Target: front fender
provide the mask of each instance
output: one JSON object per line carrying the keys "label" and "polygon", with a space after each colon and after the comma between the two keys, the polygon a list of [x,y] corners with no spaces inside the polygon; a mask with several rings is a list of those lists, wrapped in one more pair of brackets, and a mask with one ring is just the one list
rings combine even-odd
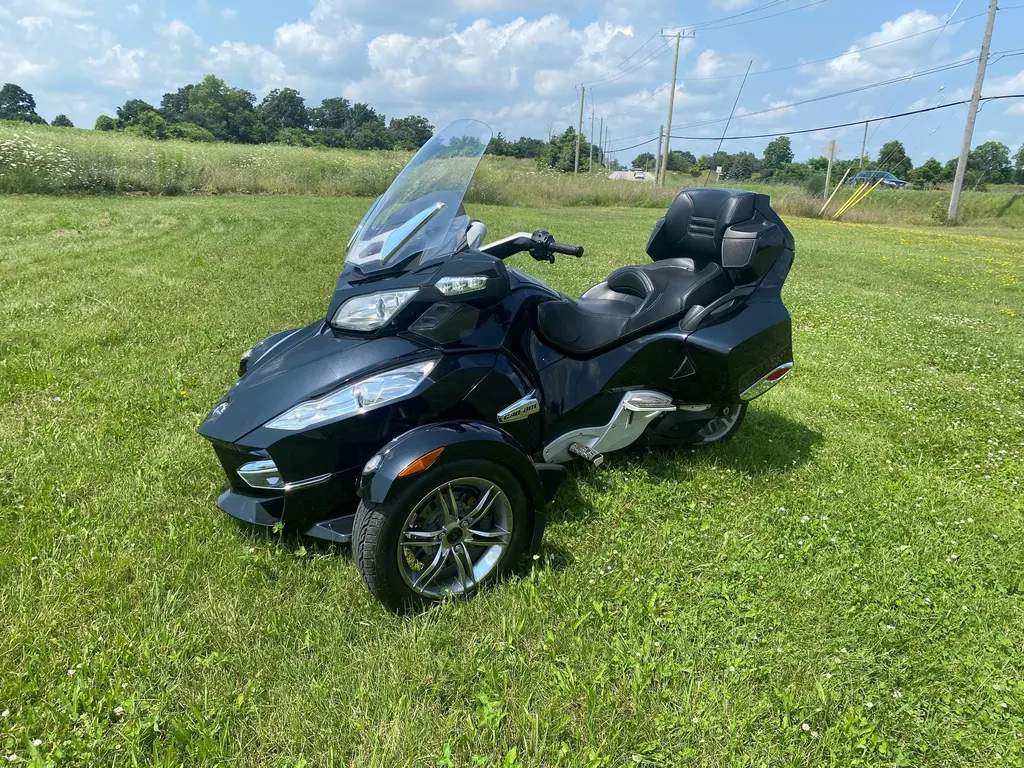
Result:
{"label": "front fender", "polygon": [[439,448],[445,449],[432,466],[443,466],[448,463],[465,459],[484,459],[502,464],[518,476],[531,499],[534,518],[531,552],[536,552],[539,546],[545,521],[543,509],[564,474],[564,468],[553,465],[536,465],[513,438],[498,428],[478,421],[446,421],[418,427],[406,432],[389,442],[379,453],[382,457],[380,464],[371,472],[364,472],[360,477],[358,493],[365,502],[383,503],[398,496],[413,482],[418,479],[418,474],[400,478],[399,473],[415,460]]}

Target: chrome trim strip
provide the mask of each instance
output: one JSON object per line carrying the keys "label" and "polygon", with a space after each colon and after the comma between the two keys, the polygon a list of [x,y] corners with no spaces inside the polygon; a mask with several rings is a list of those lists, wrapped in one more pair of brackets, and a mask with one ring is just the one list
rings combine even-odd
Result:
{"label": "chrome trim strip", "polygon": [[487,244],[480,247],[479,250],[485,253],[489,253],[491,249],[497,246],[503,245],[511,241],[521,237],[530,238],[532,237],[532,233],[528,232],[520,232],[510,236]]}
{"label": "chrome trim strip", "polygon": [[325,474],[292,483],[285,484],[284,489],[286,493],[292,491],[323,484],[329,480],[331,476],[330,474]]}
{"label": "chrome trim strip", "polygon": [[439,202],[432,206],[422,211],[390,232],[386,237],[382,247],[380,259],[382,264],[386,263],[395,253],[405,245],[433,218],[447,207],[443,202]]}
{"label": "chrome trim strip", "polygon": [[[787,362],[777,367],[740,393],[740,399],[743,401],[749,401],[763,394],[769,390],[782,380],[790,371],[793,367],[793,362]],[[779,374],[775,379],[769,379],[774,375]]]}
{"label": "chrome trim strip", "polygon": [[536,392],[532,391],[505,408],[497,414],[497,419],[499,423],[508,423],[523,420],[540,411],[540,404],[536,397]]}

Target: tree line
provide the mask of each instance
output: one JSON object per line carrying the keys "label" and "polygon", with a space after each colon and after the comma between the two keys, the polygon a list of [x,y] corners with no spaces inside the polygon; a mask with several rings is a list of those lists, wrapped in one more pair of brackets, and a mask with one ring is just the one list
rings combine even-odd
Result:
{"label": "tree line", "polygon": [[[722,168],[720,178],[728,180],[757,180],[789,184],[804,184],[817,193],[824,187],[824,175],[829,161],[823,156],[796,163],[789,136],[780,136],[768,143],[761,158],[750,152],[727,153],[723,151],[697,156],[688,151],[675,150],[670,152],[667,169],[697,176]],[[943,164],[933,157],[918,166],[914,165],[901,141],[894,140],[884,144],[874,160],[869,157],[833,161],[833,180],[839,180],[848,169],[851,176],[862,170],[888,171],[900,178],[920,186],[952,182],[957,166],[956,157]],[[970,151],[965,179],[969,188],[985,184],[1024,183],[1024,144],[1019,148],[1011,161],[1010,147],[1000,142],[990,141],[979,145]],[[644,152],[633,159],[633,167],[644,169],[655,167],[656,158],[651,152]]]}
{"label": "tree line", "polygon": [[[434,128],[425,117],[416,115],[389,119],[366,103],[352,103],[341,97],[326,97],[318,107],[307,107],[303,96],[293,88],[273,89],[260,101],[248,90],[231,86],[213,74],[163,95],[158,107],[139,99],[130,99],[116,109],[116,116],[101,115],[95,121],[94,130],[117,131],[156,140],[215,141],[252,144],[273,142],[293,145],[372,150],[416,150],[432,137]],[[721,179],[740,181],[754,179],[779,183],[802,184],[815,193],[824,187],[825,156],[795,163],[790,138],[782,135],[768,143],[761,158],[749,151],[731,153],[722,151],[698,156],[684,149],[669,152],[667,169],[698,176],[721,168]],[[957,162],[954,158],[944,164],[932,157],[916,168],[901,142],[895,140],[884,144],[875,160],[870,157],[834,161],[833,176],[839,179],[848,168],[851,175],[862,169],[888,171],[919,186],[952,182]],[[499,132],[487,147],[488,154],[535,160],[539,167],[570,173],[575,169],[577,132],[571,127],[545,141],[524,136],[512,142]],[[992,140],[975,147],[969,154],[966,182],[970,189],[990,183],[1024,183],[1024,144],[1011,159],[1009,146]],[[6,82],[0,90],[0,119],[44,124],[32,95],[16,84]],[[580,135],[580,170],[588,170],[592,161],[600,168],[619,169],[617,161],[605,159],[599,147]],[[655,155],[646,151],[633,159],[633,167],[652,171],[656,165]],[[74,127],[66,115],[60,114],[50,124],[59,127]]]}

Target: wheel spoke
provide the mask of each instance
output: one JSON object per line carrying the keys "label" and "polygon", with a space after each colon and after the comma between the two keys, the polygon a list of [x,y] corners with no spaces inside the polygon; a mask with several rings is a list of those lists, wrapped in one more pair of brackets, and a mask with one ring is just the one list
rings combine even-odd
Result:
{"label": "wheel spoke", "polygon": [[475,581],[473,567],[473,563],[465,544],[461,542],[451,549],[452,554],[458,573],[459,580],[465,590],[475,586]]}
{"label": "wheel spoke", "polygon": [[481,495],[475,507],[459,523],[464,527],[471,527],[480,521],[483,517],[489,513],[494,503],[501,494],[501,491],[492,485],[488,490]]}
{"label": "wheel spoke", "polygon": [[470,530],[468,535],[464,540],[465,544],[475,546],[487,547],[496,545],[501,546],[508,546],[510,538],[510,532],[500,529],[496,529],[491,531]]}
{"label": "wheel spoke", "polygon": [[451,483],[450,483],[438,489],[436,495],[442,510],[445,526],[452,525],[457,519],[457,504]]}
{"label": "wheel spoke", "polygon": [[435,546],[439,544],[444,534],[444,530],[430,531],[421,531],[407,530],[404,534],[402,544],[405,547],[426,547]]}
{"label": "wheel spoke", "polygon": [[414,587],[418,590],[423,590],[434,580],[447,563],[451,550],[439,546],[438,550],[430,564],[420,572],[419,576],[414,583]]}

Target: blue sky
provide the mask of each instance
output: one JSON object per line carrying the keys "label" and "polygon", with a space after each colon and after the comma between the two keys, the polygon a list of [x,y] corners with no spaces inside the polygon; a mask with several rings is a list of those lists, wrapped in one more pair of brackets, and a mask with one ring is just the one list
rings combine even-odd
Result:
{"label": "blue sky", "polygon": [[[421,113],[438,125],[458,117],[477,117],[510,137],[543,136],[577,122],[579,83],[588,83],[587,113],[606,116],[612,147],[624,163],[655,144],[631,148],[655,135],[666,116],[672,60],[658,32],[672,25],[697,25],[695,38],[682,41],[673,135],[719,136],[730,108],[747,62],[753,62],[729,135],[761,134],[854,121],[967,98],[973,82],[987,8],[985,0],[935,1],[823,0],[805,8],[814,0],[696,0],[688,3],[647,0],[435,0],[309,0],[287,3],[264,0],[133,0],[0,0],[0,81],[17,82],[35,95],[39,113],[49,120],[62,111],[83,127],[132,96],[158,104],[161,94],[212,72],[261,96],[274,87],[298,87],[310,106],[336,94],[367,102],[391,116]],[[956,107],[870,126],[868,148],[875,155],[883,142],[898,136],[916,164],[931,156],[944,160],[957,155],[966,107]],[[998,13],[985,94],[1024,93],[1024,55],[1005,55],[1006,51],[1024,52],[1024,8],[1007,8]],[[974,141],[1000,140],[1015,150],[1024,142],[1024,101],[992,101],[981,109]],[[856,126],[793,137],[798,158],[817,155],[827,140],[836,139],[843,157],[857,156],[863,128]],[[805,105],[800,102],[962,61],[956,68]],[[710,153],[717,141],[673,140],[673,148]],[[769,139],[727,141],[726,149],[761,151]],[[702,23],[752,10],[716,27]],[[846,53],[829,62],[807,63]]]}

